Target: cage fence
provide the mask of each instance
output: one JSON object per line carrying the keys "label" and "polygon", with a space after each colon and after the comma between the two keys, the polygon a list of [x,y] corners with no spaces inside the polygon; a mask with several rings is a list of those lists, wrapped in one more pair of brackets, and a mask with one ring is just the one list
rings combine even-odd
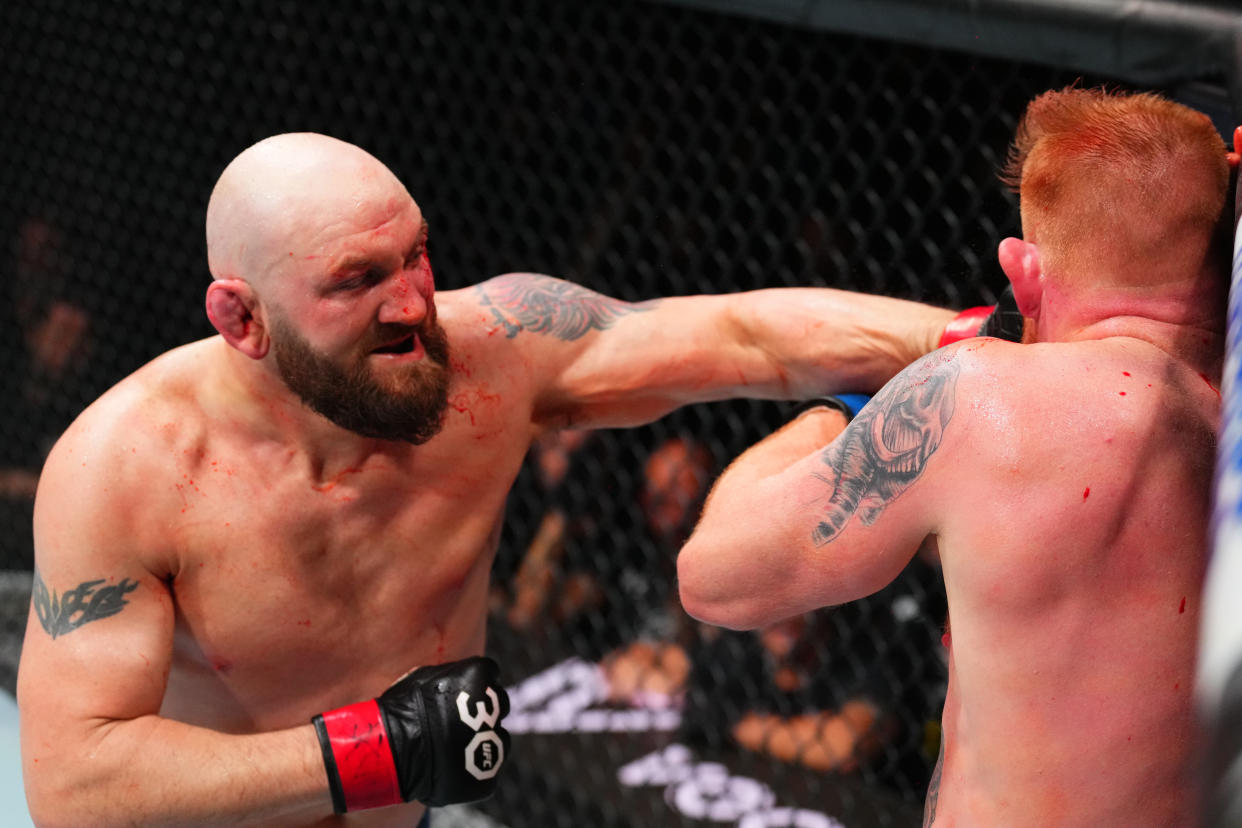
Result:
{"label": "cage fence", "polygon": [[[202,232],[207,195],[227,160],[253,141],[278,132],[317,130],[357,143],[388,164],[408,186],[429,219],[438,288],[455,289],[510,270],[546,272],[625,300],[799,285],[832,286],[961,307],[992,302],[1005,281],[993,257],[999,239],[1019,232],[1015,204],[996,179],[1020,111],[1035,93],[1074,82],[1126,85],[1126,80],[1079,70],[660,2],[552,0],[375,0],[371,2],[44,0],[0,6],[0,147],[0,262],[4,278],[0,502],[5,680],[11,689],[28,600],[33,492],[43,455],[72,418],[103,390],[162,351],[212,333],[201,306],[208,278]],[[938,749],[946,669],[940,641],[946,601],[935,569],[917,558],[889,589],[752,634],[710,630],[690,621],[676,602],[674,557],[714,473],[789,415],[782,403],[741,401],[689,407],[645,428],[561,435],[537,443],[513,491],[493,577],[489,647],[514,683],[515,761],[496,798],[476,807],[507,826],[914,825]]]}

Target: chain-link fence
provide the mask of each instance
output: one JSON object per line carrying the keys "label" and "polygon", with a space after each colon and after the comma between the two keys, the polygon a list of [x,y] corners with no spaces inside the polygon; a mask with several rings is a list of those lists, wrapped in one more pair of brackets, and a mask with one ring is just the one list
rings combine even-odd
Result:
{"label": "chain-link fence", "polygon": [[[0,539],[12,602],[3,622],[10,641],[21,636],[31,560],[30,509],[41,458],[60,431],[100,391],[167,348],[207,335],[203,222],[207,194],[224,164],[246,145],[273,133],[313,129],[358,143],[386,162],[411,189],[434,228],[437,284],[454,289],[512,269],[551,273],[623,299],[789,285],[827,285],[960,306],[989,302],[1005,281],[993,259],[997,241],[1018,231],[1014,204],[995,179],[1019,112],[1034,93],[1079,79],[1082,73],[656,3],[567,0],[424,0],[420,2],[45,2],[0,5],[0,256],[5,296]],[[509,826],[896,825],[916,821],[938,744],[945,671],[939,638],[946,606],[936,571],[918,560],[880,595],[753,634],[722,633],[697,627],[676,606],[674,554],[711,474],[787,415],[779,404],[743,402],[693,406],[647,428],[558,438],[537,446],[515,488],[493,578],[491,647],[514,680],[520,757],[496,798],[480,807]]]}

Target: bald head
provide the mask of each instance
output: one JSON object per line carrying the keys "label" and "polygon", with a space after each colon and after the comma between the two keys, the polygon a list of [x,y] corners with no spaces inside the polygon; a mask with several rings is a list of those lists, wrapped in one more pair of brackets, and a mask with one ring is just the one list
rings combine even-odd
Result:
{"label": "bald head", "polygon": [[247,148],[226,167],[213,190],[207,209],[206,234],[209,269],[215,279],[239,278],[255,284],[277,269],[289,254],[309,255],[317,244],[341,225],[360,226],[379,224],[412,200],[405,188],[386,166],[361,148],[328,136],[312,133],[291,133],[272,136]]}

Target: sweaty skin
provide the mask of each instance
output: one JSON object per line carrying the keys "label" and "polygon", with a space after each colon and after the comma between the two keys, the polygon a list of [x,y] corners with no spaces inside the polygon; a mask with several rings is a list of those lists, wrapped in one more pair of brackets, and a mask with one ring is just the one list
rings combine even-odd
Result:
{"label": "sweaty skin", "polygon": [[[966,409],[954,438],[984,442],[984,473],[950,490],[963,502],[984,504],[985,519],[944,506],[945,526],[938,534],[951,610],[950,676],[943,723],[945,736],[936,824],[1021,824],[1029,814],[1056,825],[1194,825],[1195,724],[1190,703],[1214,443],[1219,401],[1192,369],[1149,343],[1117,337],[1090,344],[1030,347],[1052,351],[1029,373],[1010,345],[976,353],[970,381],[1017,383],[1022,392],[1001,411]],[[1040,390],[1061,386],[1067,393],[1040,400]],[[944,449],[961,457],[966,447],[957,442]],[[1048,433],[1064,435],[1050,450]]]}
{"label": "sweaty skin", "polygon": [[[466,289],[436,294],[426,255],[426,224],[418,206],[388,170],[356,148],[319,135],[272,138],[243,154],[223,175],[208,210],[209,316],[222,334],[172,350],[119,383],[85,411],[56,445],[44,469],[36,506],[36,561],[46,612],[31,614],[19,679],[24,773],[31,810],[41,824],[415,825],[424,809],[417,803],[333,817],[321,752],[309,722],[316,713],[376,696],[411,668],[483,653],[488,576],[507,494],[533,438],[552,428],[638,425],[685,403],[741,395],[782,399],[877,387],[932,346],[951,313],[907,302],[812,288],[623,303],[543,275],[509,274]],[[333,367],[361,369],[381,390],[400,391],[428,357],[422,340],[433,318],[446,330],[449,345],[447,398],[441,431],[422,444],[360,436],[311,411],[285,386],[275,362],[273,328],[285,323]]]}
{"label": "sweaty skin", "polygon": [[[950,608],[949,687],[944,713],[944,753],[928,795],[928,825],[1195,826],[1193,778],[1195,737],[1191,688],[1219,396],[1202,375],[1218,376],[1219,336],[1131,318],[1081,327],[1074,341],[1021,345],[974,339],[927,356],[895,378],[827,449],[808,414],[739,459],[714,488],[701,523],[678,560],[682,600],[690,614],[709,622],[745,629],[873,592],[892,580],[925,541],[937,544]],[[745,502],[748,514],[771,516],[764,522],[732,518]]]}
{"label": "sweaty skin", "polygon": [[[943,720],[945,751],[928,795],[929,825],[1194,826],[1194,731],[1191,690],[1218,396],[1193,366],[1140,337],[1112,336],[1096,341],[1023,345],[977,339],[928,356],[895,379],[833,443],[775,474],[748,474],[745,454],[714,490],[701,524],[678,561],[682,598],[687,610],[704,621],[745,628],[870,593],[893,579],[926,538],[937,543],[950,607],[949,685]],[[908,418],[907,436],[919,425],[931,452],[907,487],[909,466],[876,468],[869,489],[881,511],[867,519],[867,506],[841,507],[833,480],[846,447],[871,448],[879,414]],[[938,431],[943,406],[899,407],[939,379],[951,383],[956,405],[942,433]],[[774,516],[762,524],[727,519],[743,497],[751,513]],[[758,466],[789,462],[761,444],[748,459]],[[809,414],[787,428],[786,440],[814,426]],[[827,516],[842,528],[826,541],[821,530]],[[891,453],[896,429],[883,441]]]}
{"label": "sweaty skin", "polygon": [[716,483],[699,525],[679,557],[679,586],[686,610],[707,622],[744,629],[871,594],[892,580],[920,548],[939,553],[947,595],[949,673],[941,756],[926,798],[924,826],[1197,827],[1197,740],[1192,691],[1224,348],[1225,239],[1220,233],[1229,177],[1222,141],[1207,116],[1156,96],[1072,87],[1038,95],[1019,124],[1004,179],[1020,190],[1024,238],[1002,240],[997,254],[1024,322],[1024,344],[974,338],[926,355],[893,379],[835,439],[824,440],[824,415],[806,414],[743,454]]}

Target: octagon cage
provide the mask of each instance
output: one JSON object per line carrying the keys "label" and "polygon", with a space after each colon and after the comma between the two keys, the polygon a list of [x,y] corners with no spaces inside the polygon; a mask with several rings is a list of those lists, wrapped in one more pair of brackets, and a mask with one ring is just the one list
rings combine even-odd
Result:
{"label": "octagon cage", "polygon": [[[12,692],[29,603],[32,565],[31,509],[40,467],[52,442],[95,396],[166,349],[214,334],[203,312],[205,202],[222,167],[245,146],[274,133],[317,130],[358,144],[386,163],[409,188],[429,220],[438,289],[457,289],[509,271],[546,272],[623,300],[787,286],[828,286],[961,307],[992,303],[1006,283],[994,256],[999,240],[1020,233],[1015,199],[996,177],[1024,104],[1041,91],[1074,83],[1160,91],[1208,112],[1226,132],[1237,115],[1235,77],[1214,4],[1142,4],[1139,11],[1104,13],[1074,3],[718,0],[367,0],[355,3],[283,0],[40,0],[0,5],[0,267],[4,273],[0,493],[0,677]],[[935,568],[918,557],[881,593],[751,633],[728,632],[694,623],[677,604],[674,558],[713,477],[733,458],[787,420],[791,403],[736,401],[688,406],[644,428],[564,433],[537,441],[512,491],[492,577],[488,651],[500,661],[513,698],[513,753],[495,798],[433,813],[432,826],[876,826],[917,824],[938,749],[946,680],[944,587]]]}

